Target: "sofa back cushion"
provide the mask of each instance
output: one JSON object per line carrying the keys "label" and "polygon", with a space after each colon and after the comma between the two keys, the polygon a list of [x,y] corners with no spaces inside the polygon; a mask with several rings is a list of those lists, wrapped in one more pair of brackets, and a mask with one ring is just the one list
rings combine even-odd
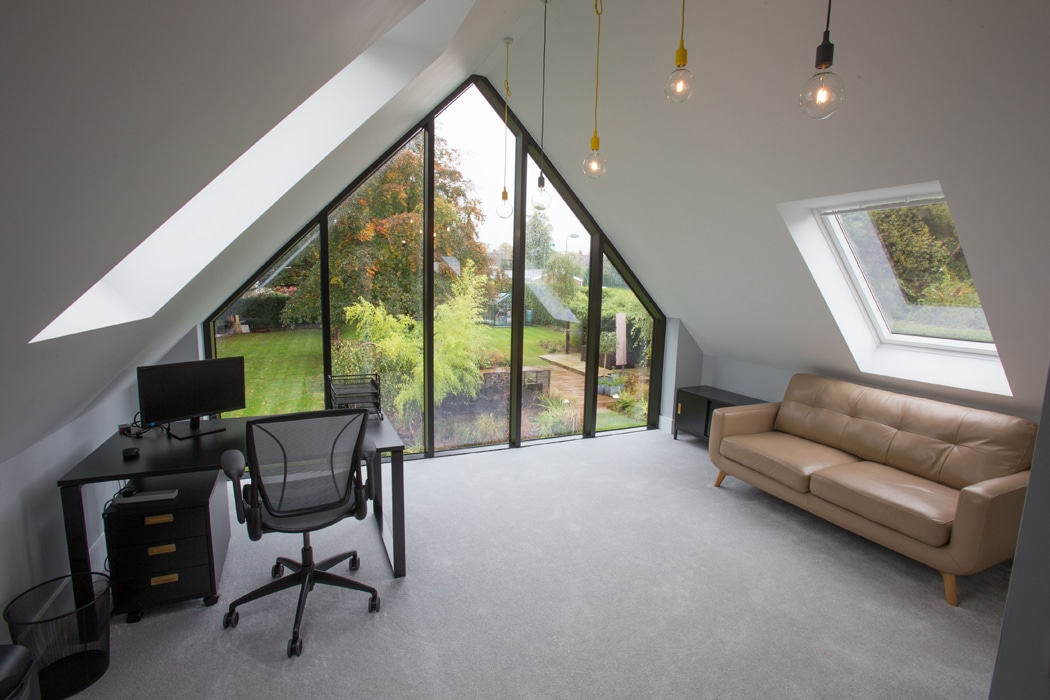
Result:
{"label": "sofa back cushion", "polygon": [[1013,416],[900,394],[809,374],[796,374],[789,384],[775,422],[775,429],[819,442],[856,455],[862,459],[888,465],[957,489],[994,477],[1006,475],[1030,468],[1037,426],[1030,421]]}

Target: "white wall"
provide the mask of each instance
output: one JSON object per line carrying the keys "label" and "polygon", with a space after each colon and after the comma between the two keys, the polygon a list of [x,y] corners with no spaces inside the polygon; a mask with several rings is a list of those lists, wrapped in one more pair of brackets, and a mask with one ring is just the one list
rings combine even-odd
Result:
{"label": "white wall", "polygon": [[794,371],[726,357],[708,357],[704,369],[704,379],[703,383],[765,401],[778,401],[782,399],[786,388]]}
{"label": "white wall", "polygon": [[667,432],[672,430],[675,413],[676,390],[681,387],[701,385],[701,381],[704,361],[704,354],[680,319],[669,317],[666,322],[664,366],[661,388],[661,400],[659,428]]}
{"label": "white wall", "polygon": [[[119,390],[74,421],[0,465],[0,562],[0,600],[5,604],[21,592],[48,579],[69,574],[69,568],[60,496],[57,481],[110,436],[120,423],[127,422],[137,409],[137,398],[133,382]],[[114,489],[112,484],[86,485],[83,490],[89,537],[92,547],[92,570],[104,572],[104,546],[101,511]],[[6,638],[8,631],[5,625],[1,634]]]}
{"label": "white wall", "polygon": [[[0,563],[0,602],[4,605],[24,590],[50,579],[69,574],[69,567],[61,502],[57,481],[114,433],[120,424],[131,422],[138,409],[137,389],[133,369],[111,386],[108,392],[78,418],[0,465]],[[82,490],[93,571],[105,572],[105,550],[102,510],[118,488],[116,482],[85,485]],[[193,329],[182,337],[160,362],[174,362],[198,358],[198,329]],[[2,637],[9,641],[7,627],[3,625]]]}

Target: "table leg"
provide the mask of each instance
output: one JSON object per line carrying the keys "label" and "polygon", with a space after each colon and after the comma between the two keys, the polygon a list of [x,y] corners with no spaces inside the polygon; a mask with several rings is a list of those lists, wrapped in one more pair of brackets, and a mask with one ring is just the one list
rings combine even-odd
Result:
{"label": "table leg", "polygon": [[[91,569],[90,555],[84,509],[81,490],[81,486],[66,486],[60,488],[70,570],[76,580],[81,578],[74,575],[84,573],[90,573]],[[87,601],[82,601],[78,595],[76,602],[78,607],[92,600],[93,596],[89,588]]]}
{"label": "table leg", "polygon": [[390,522],[387,522],[384,506],[383,489],[383,471],[380,455],[376,455],[376,465],[373,470],[374,494],[373,509],[384,546],[395,577],[402,577],[406,574],[404,499],[404,483],[403,450],[392,450],[390,455],[391,481]]}
{"label": "table leg", "polygon": [[81,488],[81,486],[62,486],[60,490],[66,534],[67,546],[75,608],[78,612],[77,617],[79,635],[81,643],[92,643],[98,638],[99,628],[96,611],[93,603],[95,596],[91,570],[90,553]]}
{"label": "table leg", "polygon": [[391,473],[393,533],[393,565],[395,577],[402,577],[406,575],[405,536],[404,470],[403,463],[403,451],[398,450],[391,453]]}

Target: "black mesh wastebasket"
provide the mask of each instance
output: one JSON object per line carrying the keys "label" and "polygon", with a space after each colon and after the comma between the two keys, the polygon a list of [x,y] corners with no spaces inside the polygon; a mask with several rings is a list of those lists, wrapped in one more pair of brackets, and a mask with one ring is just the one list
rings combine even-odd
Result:
{"label": "black mesh wastebasket", "polygon": [[[13,642],[29,649],[37,665],[41,700],[57,700],[71,696],[95,682],[109,666],[109,621],[112,605],[109,577],[100,573],[84,573],[55,578],[29,589],[12,600],[2,612]],[[82,602],[77,606],[74,591]]]}

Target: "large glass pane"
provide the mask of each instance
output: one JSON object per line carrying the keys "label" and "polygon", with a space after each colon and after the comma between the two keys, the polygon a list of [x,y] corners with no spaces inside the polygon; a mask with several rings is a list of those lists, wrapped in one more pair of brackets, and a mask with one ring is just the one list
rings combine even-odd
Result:
{"label": "large glass pane", "polygon": [[333,209],[328,220],[332,374],[340,384],[367,380],[366,375],[378,375],[384,417],[390,421],[405,442],[407,451],[418,452],[424,448],[423,415],[423,363],[422,330],[423,289],[424,137],[422,131]]}
{"label": "large glass pane", "polygon": [[841,232],[863,279],[889,332],[895,334],[992,343],[992,337],[946,202],[939,202],[888,207],[837,214],[825,214],[833,229]]}
{"label": "large glass pane", "polygon": [[608,258],[603,256],[601,329],[599,341],[599,364],[597,424],[595,429],[600,431],[631,427],[644,426],[647,421],[651,364],[651,349],[654,324],[652,318]]}
{"label": "large glass pane", "polygon": [[214,324],[216,357],[245,356],[246,409],[225,415],[271,415],[324,408],[323,348],[318,263],[320,250],[319,229],[315,226],[294,244],[289,251],[254,280],[250,288],[216,316]]}
{"label": "large glass pane", "polygon": [[550,206],[539,211],[532,205],[540,174],[537,164],[530,158],[528,164],[528,209],[526,221],[525,325],[523,351],[522,440],[581,434],[584,402],[585,352],[582,341],[582,329],[586,323],[588,303],[588,288],[585,272],[589,263],[590,236],[549,181],[545,188],[550,196]]}
{"label": "large glass pane", "polygon": [[435,173],[434,328],[435,446],[436,450],[504,443],[509,440],[509,389],[511,340],[510,269],[513,241],[513,219],[496,216],[504,184],[513,202],[514,138],[475,87],[469,88],[435,119],[436,151]]}

